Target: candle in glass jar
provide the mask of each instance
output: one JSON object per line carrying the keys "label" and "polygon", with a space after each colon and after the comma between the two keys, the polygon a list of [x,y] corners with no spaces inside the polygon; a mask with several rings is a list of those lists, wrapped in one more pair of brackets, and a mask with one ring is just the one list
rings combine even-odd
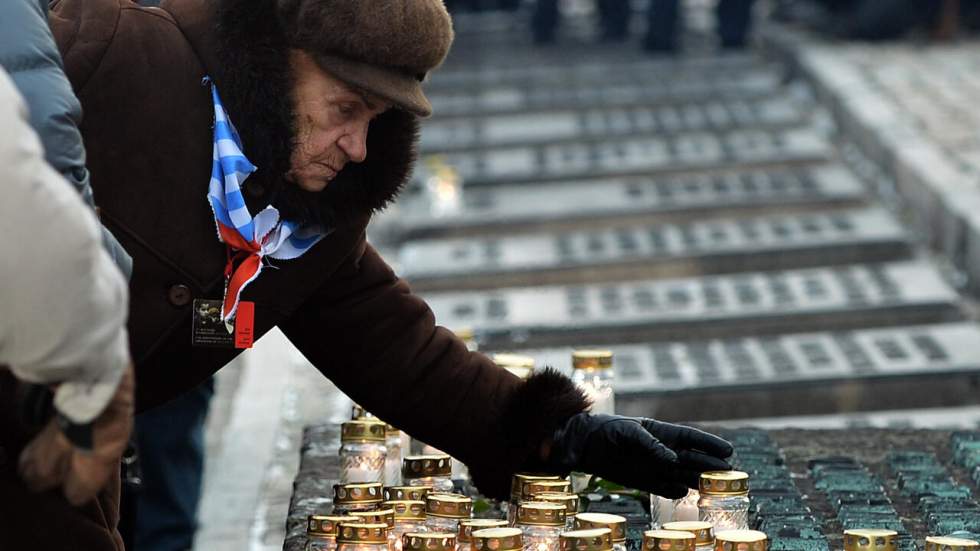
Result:
{"label": "candle in glass jar", "polygon": [[592,403],[590,411],[597,414],[615,414],[615,398],[613,386],[613,355],[611,351],[605,350],[578,350],[573,353],[572,361],[574,370],[572,376],[573,381]]}
{"label": "candle in glass jar", "polygon": [[340,463],[340,474],[339,478],[341,484],[383,482],[387,449],[385,445],[385,424],[375,420],[358,420],[343,423],[341,427],[341,446],[339,451]]}
{"label": "candle in glass jar", "polygon": [[689,490],[688,495],[681,499],[674,502],[673,516],[672,521],[681,522],[699,521],[699,512],[698,503],[700,496],[698,491],[694,490]]}

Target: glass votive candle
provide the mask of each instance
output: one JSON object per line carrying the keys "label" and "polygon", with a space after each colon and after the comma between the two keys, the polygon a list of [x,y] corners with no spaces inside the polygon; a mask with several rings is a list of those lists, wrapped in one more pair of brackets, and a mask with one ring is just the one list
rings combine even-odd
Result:
{"label": "glass votive candle", "polygon": [[608,528],[611,532],[611,536],[613,547],[613,551],[626,551],[626,518],[618,515],[603,513],[580,513],[576,515],[574,525],[577,530],[593,528]]}
{"label": "glass votive candle", "polygon": [[925,551],[975,551],[980,549],[980,542],[963,538],[930,536],[926,538]]}
{"label": "glass votive candle", "polygon": [[396,486],[401,484],[402,450],[402,442],[401,431],[390,425],[386,425],[385,432],[385,442],[386,452],[384,482],[386,486]]}
{"label": "glass votive candle", "polygon": [[425,524],[426,518],[424,501],[418,500],[401,500],[399,501],[387,501],[383,502],[382,507],[393,510],[394,524],[392,531],[395,537],[394,547],[395,551],[401,551],[402,545],[402,536],[407,533],[412,532],[425,532],[426,528]]}
{"label": "glass votive candle", "polygon": [[524,535],[524,550],[529,551],[558,551],[558,536],[565,526],[566,518],[566,509],[564,505],[544,502],[522,502],[518,508],[516,526],[522,530]]}
{"label": "glass votive candle", "polygon": [[710,523],[701,521],[678,521],[665,523],[662,527],[662,530],[666,530],[688,532],[695,534],[696,539],[695,541],[696,551],[710,551],[714,549],[714,532],[713,527]]}
{"label": "glass votive candle", "polygon": [[577,494],[551,493],[541,493],[532,496],[533,501],[537,501],[562,505],[566,508],[566,517],[565,530],[572,530],[574,527],[574,516],[578,513],[580,504],[580,499]]}
{"label": "glass votive candle", "polygon": [[339,528],[341,522],[361,523],[361,520],[350,516],[340,516],[308,515],[307,532],[307,543],[304,549],[306,551],[334,551],[337,547],[337,543],[336,539]]}
{"label": "glass votive candle", "polygon": [[723,530],[744,530],[748,528],[749,493],[749,474],[739,471],[710,471],[701,474],[699,484],[700,498],[698,502],[699,520],[711,523],[715,529],[716,533]]}
{"label": "glass votive candle", "polygon": [[342,522],[339,526],[337,538],[337,551],[389,551],[388,528],[386,524],[365,524]]}
{"label": "glass votive candle", "polygon": [[456,551],[457,545],[456,534],[450,533],[426,532],[410,532],[402,536],[402,551]]}
{"label": "glass votive candle", "polygon": [[613,353],[608,350],[578,350],[573,352],[572,359],[573,367],[572,380],[591,402],[590,412],[597,414],[615,414],[615,397],[613,385],[614,380],[613,361]]}
{"label": "glass votive candle", "polygon": [[452,472],[452,461],[449,455],[420,455],[418,456],[408,456],[404,458],[401,471],[403,484],[414,486],[430,486],[434,492],[453,492],[454,486],[451,478]]}
{"label": "glass votive candle", "polygon": [[378,419],[376,417],[361,406],[357,404],[352,404],[351,420]]}
{"label": "glass votive candle", "polygon": [[559,551],[611,551],[613,547],[611,536],[611,531],[607,528],[595,528],[591,529],[575,530],[562,532],[559,537]]}
{"label": "glass votive candle", "polygon": [[[852,529],[844,531],[844,547],[845,551],[896,551],[898,544],[898,536],[897,531],[881,529]],[[721,538],[722,534],[718,533],[715,538]]]}
{"label": "glass votive candle", "polygon": [[334,515],[346,515],[355,511],[368,511],[376,509],[382,503],[382,487],[380,483],[357,483],[353,484],[334,484]]}
{"label": "glass votive candle", "polygon": [[427,494],[432,492],[432,488],[428,486],[403,486],[387,486],[383,488],[383,494],[384,501],[424,501]]}
{"label": "glass votive candle", "polygon": [[530,473],[518,473],[513,475],[511,487],[510,501],[508,505],[507,518],[508,524],[513,525],[516,521],[517,507],[522,499],[522,491],[526,482],[534,480],[542,480],[561,481],[560,477],[553,475]]}
{"label": "glass votive candle", "polygon": [[459,521],[457,536],[457,545],[458,551],[471,551],[472,537],[472,532],[484,529],[500,527],[507,527],[506,520],[496,519],[478,519],[463,519]]}
{"label": "glass votive candle", "polygon": [[428,494],[426,498],[426,525],[428,530],[434,532],[444,532],[456,534],[459,528],[459,521],[471,518],[473,503],[472,498],[456,494]]}
{"label": "glass votive candle", "polygon": [[534,372],[535,366],[535,360],[531,357],[523,355],[504,353],[493,354],[492,359],[497,366],[505,369],[516,376],[522,379],[527,379]]}
{"label": "glass votive candle", "polygon": [[350,515],[361,519],[361,522],[365,524],[385,524],[388,528],[388,542],[390,548],[394,548],[396,539],[394,532],[395,525],[394,510],[390,508],[382,508],[372,511],[359,511],[351,512]]}
{"label": "glass votive candle", "polygon": [[519,528],[509,527],[502,527],[500,528],[490,528],[477,530],[472,533],[472,540],[471,547],[472,551],[523,551],[523,533]]}
{"label": "glass votive candle", "polygon": [[762,532],[753,530],[728,530],[715,533],[715,551],[767,551],[768,547],[768,539],[766,534]]}
{"label": "glass votive candle", "polygon": [[385,424],[375,420],[357,420],[343,423],[341,427],[340,468],[339,482],[343,484],[356,483],[383,482],[387,455],[387,449],[385,445]]}
{"label": "glass votive candle", "polygon": [[650,530],[644,532],[642,547],[643,551],[696,551],[696,534],[684,531],[660,530]]}

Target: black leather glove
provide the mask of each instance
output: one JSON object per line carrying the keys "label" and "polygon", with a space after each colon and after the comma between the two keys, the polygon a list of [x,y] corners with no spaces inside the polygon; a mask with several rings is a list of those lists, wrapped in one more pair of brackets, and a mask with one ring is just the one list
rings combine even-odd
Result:
{"label": "black leather glove", "polygon": [[684,497],[690,488],[697,488],[700,473],[707,471],[732,469],[731,465],[724,460],[734,453],[731,444],[721,438],[697,429],[648,419],[601,414],[580,413],[570,418],[565,425],[556,431],[545,461],[550,469],[559,472],[579,471],[593,474],[628,487],[651,492],[673,500]]}

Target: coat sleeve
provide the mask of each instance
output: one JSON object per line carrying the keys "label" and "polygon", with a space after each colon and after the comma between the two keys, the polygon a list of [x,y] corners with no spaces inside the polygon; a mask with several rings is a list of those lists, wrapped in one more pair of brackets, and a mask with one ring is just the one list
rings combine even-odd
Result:
{"label": "coat sleeve", "polygon": [[321,372],[352,398],[380,418],[419,439],[449,453],[467,464],[478,488],[487,496],[506,498],[511,475],[516,471],[540,469],[538,461],[540,446],[567,418],[586,409],[589,403],[568,378],[548,369],[523,382],[481,354],[468,351],[464,343],[446,328],[436,326],[432,311],[391,269],[363,238],[341,268],[301,310],[281,327],[287,336]]}
{"label": "coat sleeve", "polygon": [[59,385],[55,393],[55,407],[75,423],[87,423],[98,415],[113,395],[129,360],[125,323],[128,297],[126,282],[101,246],[97,220],[80,198],[44,160],[38,138],[26,121],[26,107],[6,73],[0,68],[0,142],[0,172],[4,198],[0,203],[0,292],[4,309],[0,321],[0,365],[7,365],[16,377],[29,383]]}
{"label": "coat sleeve", "polygon": [[[0,3],[0,64],[8,72],[27,103],[31,126],[40,137],[46,161],[74,187],[90,207],[95,206],[86,163],[85,150],[78,126],[82,116],[81,106],[65,74],[61,57],[47,19],[47,0],[6,0]],[[107,229],[99,228],[103,245],[121,271],[128,277],[132,268],[130,257]]]}

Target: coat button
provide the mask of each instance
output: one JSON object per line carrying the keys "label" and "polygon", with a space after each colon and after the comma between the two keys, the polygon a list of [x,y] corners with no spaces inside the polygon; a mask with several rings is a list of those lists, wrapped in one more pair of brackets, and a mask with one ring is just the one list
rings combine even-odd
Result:
{"label": "coat button", "polygon": [[170,286],[168,293],[168,299],[171,304],[178,307],[182,307],[188,305],[192,299],[191,292],[188,286],[181,284]]}

